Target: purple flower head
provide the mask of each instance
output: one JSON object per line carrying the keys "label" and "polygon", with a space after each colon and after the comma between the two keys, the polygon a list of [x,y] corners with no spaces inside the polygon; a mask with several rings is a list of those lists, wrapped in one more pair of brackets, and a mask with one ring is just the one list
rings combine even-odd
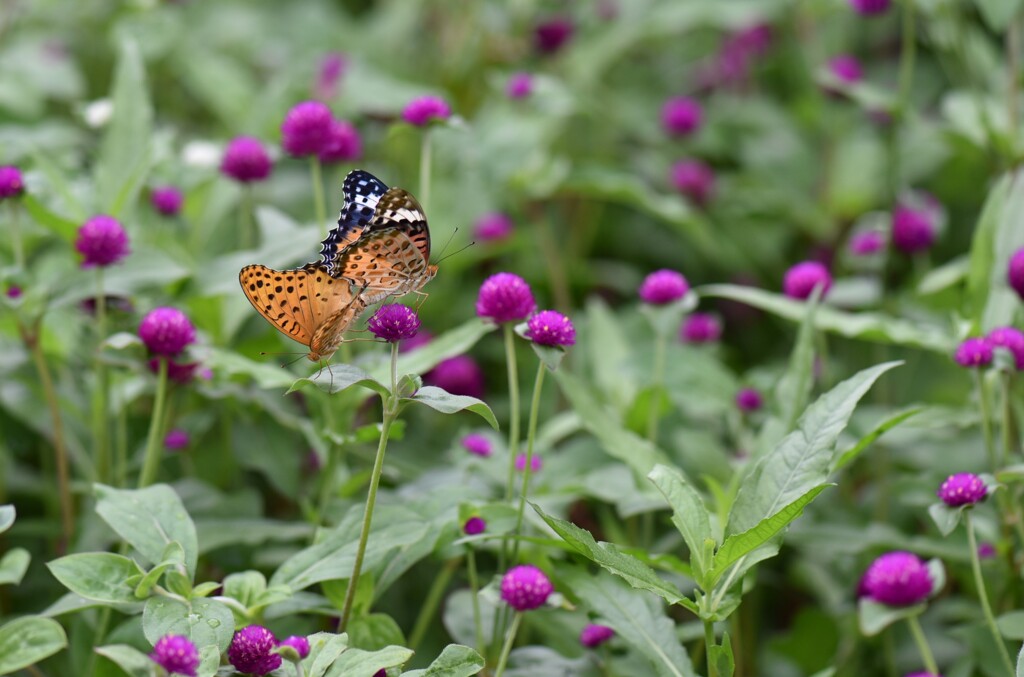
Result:
{"label": "purple flower head", "polygon": [[493,212],[482,215],[474,225],[474,231],[476,238],[482,241],[499,241],[508,238],[512,233],[514,229],[514,225],[511,219],[504,213]]}
{"label": "purple flower head", "polygon": [[716,341],[721,337],[722,327],[720,321],[713,315],[706,313],[691,313],[684,321],[680,331],[680,339],[687,343],[711,343]]}
{"label": "purple flower head", "polygon": [[150,201],[153,207],[161,214],[167,216],[175,216],[180,212],[183,202],[183,194],[177,187],[167,185],[153,188],[150,193]]}
{"label": "purple flower head", "polygon": [[663,127],[670,136],[684,136],[692,134],[698,130],[702,122],[703,112],[700,103],[694,99],[687,97],[674,97],[667,100],[661,111],[661,118]]}
{"label": "purple flower head", "polygon": [[904,205],[897,205],[893,212],[892,219],[892,242],[896,248],[906,253],[911,254],[929,249],[934,243],[936,236],[935,220],[933,211],[926,209],[917,209]]}
{"label": "purple flower head", "polygon": [[407,104],[402,113],[403,119],[410,124],[417,126],[425,126],[433,120],[444,120],[450,117],[452,111],[446,101],[441,98],[433,96],[422,96],[414,99]]}
{"label": "purple flower head", "polygon": [[852,236],[849,243],[849,248],[851,253],[857,256],[865,256],[874,254],[884,249],[886,242],[885,234],[880,231],[871,230],[858,233]]}
{"label": "purple flower head", "polygon": [[595,624],[589,624],[581,631],[579,639],[582,645],[589,648],[594,648],[610,640],[615,634],[614,630],[607,626]]}
{"label": "purple flower head", "polygon": [[554,17],[536,25],[534,29],[534,43],[537,50],[542,53],[549,54],[555,53],[567,44],[572,37],[574,30],[574,25],[568,17]]}
{"label": "purple flower head", "polygon": [[849,0],[851,7],[858,13],[865,16],[869,16],[881,14],[886,12],[891,4],[891,0]]}
{"label": "purple flower head", "polygon": [[501,583],[501,598],[516,611],[525,611],[534,609],[542,606],[553,591],[553,587],[547,576],[539,569],[531,565],[519,565],[509,570],[503,577]]}
{"label": "purple flower head", "polygon": [[926,564],[915,555],[908,552],[896,551],[882,555],[873,562],[865,573],[864,586],[869,597],[876,602],[892,606],[908,606],[923,601],[932,593],[933,583]]}
{"label": "purple flower head", "polygon": [[313,89],[314,97],[323,100],[333,99],[338,93],[338,85],[347,65],[347,61],[344,55],[335,51],[324,56],[320,64],[316,82]]}
{"label": "purple flower head", "polygon": [[240,672],[262,676],[280,667],[283,658],[272,650],[278,645],[275,636],[266,628],[259,625],[249,625],[235,633],[228,650],[228,660]]}
{"label": "purple flower head", "polygon": [[180,429],[173,429],[166,434],[164,441],[164,447],[170,451],[176,451],[184,449],[188,447],[190,440],[187,432]]}
{"label": "purple flower head", "polygon": [[1013,327],[999,327],[991,330],[986,337],[991,345],[995,348],[1004,348],[1014,357],[1015,367],[1018,370],[1024,370],[1024,333]]}
{"label": "purple flower head", "polygon": [[1021,248],[1012,255],[1009,262],[1007,279],[1011,288],[1013,288],[1019,297],[1024,301],[1024,248]]}
{"label": "purple flower head", "polygon": [[5,294],[8,299],[17,299],[21,297],[23,293],[22,287],[14,284],[10,284],[6,289]]}
{"label": "purple flower head", "polygon": [[433,338],[433,334],[429,331],[421,328],[413,338],[406,340],[402,342],[399,351],[403,353],[414,350],[430,343]]}
{"label": "purple flower head", "polygon": [[454,395],[463,395],[478,398],[482,398],[484,394],[484,372],[473,358],[466,355],[460,355],[442,361],[424,376],[424,381],[430,385],[437,386]]}
{"label": "purple flower head", "polygon": [[178,354],[188,345],[195,341],[195,329],[185,314],[176,308],[164,307],[158,307],[147,314],[139,325],[138,335],[151,353],[163,356],[174,356]]}
{"label": "purple flower head", "polygon": [[987,496],[988,490],[983,480],[978,476],[972,473],[960,473],[949,476],[937,491],[937,496],[948,506],[955,507],[966,505],[972,505],[981,501]]}
{"label": "purple flower head", "polygon": [[730,47],[751,56],[760,56],[766,53],[770,47],[774,36],[772,27],[768,24],[760,23],[739,30],[730,37]]}
{"label": "purple flower head", "polygon": [[290,636],[278,643],[281,646],[291,646],[298,654],[300,659],[306,658],[309,654],[310,650],[310,646],[307,638],[302,636]]}
{"label": "purple flower head", "polygon": [[531,74],[523,72],[519,72],[511,75],[506,85],[505,92],[508,97],[512,99],[522,99],[530,96],[533,91],[533,78]]}
{"label": "purple flower head", "polygon": [[20,196],[24,191],[24,180],[21,172],[16,166],[0,166],[0,200]]}
{"label": "purple flower head", "polygon": [[815,261],[804,261],[794,265],[785,274],[783,282],[783,292],[789,297],[797,299],[807,299],[818,285],[822,286],[822,298],[826,295],[832,284],[832,278],[827,269],[822,263]]}
{"label": "purple flower head", "polygon": [[130,253],[128,237],[122,226],[115,218],[105,215],[98,215],[90,218],[79,228],[75,245],[78,252],[83,255],[82,267],[108,266],[118,262]]}
{"label": "purple flower head", "polygon": [[843,54],[832,58],[828,63],[828,70],[839,81],[849,84],[857,83],[863,79],[863,70],[859,61],[851,55]]}
{"label": "purple flower head", "polygon": [[329,107],[320,101],[305,101],[291,107],[281,125],[282,143],[283,149],[291,155],[299,157],[319,154],[325,150],[331,137],[331,128],[333,117]]}
{"label": "purple flower head", "polygon": [[362,142],[359,134],[355,127],[346,121],[338,120],[332,120],[326,141],[319,153],[320,162],[327,164],[357,160],[362,157]]}
{"label": "purple flower head", "polygon": [[715,174],[711,167],[698,160],[684,160],[673,165],[670,172],[670,179],[672,186],[698,206],[703,207],[710,201],[715,189]]}
{"label": "purple flower head", "polygon": [[575,330],[570,318],[554,310],[544,310],[531,317],[528,321],[528,325],[525,336],[540,345],[551,346],[570,346],[575,344]]}
{"label": "purple flower head", "polygon": [[748,387],[740,390],[735,397],[735,401],[738,408],[743,412],[749,413],[759,410],[763,405],[763,397],[759,391],[753,388]]}
{"label": "purple flower head", "polygon": [[484,532],[486,528],[486,521],[482,518],[478,516],[473,516],[468,519],[463,526],[463,531],[465,534],[470,536],[479,534]]}
{"label": "purple flower head", "polygon": [[490,319],[497,323],[513,322],[525,319],[535,309],[536,304],[529,285],[520,277],[514,274],[502,272],[488,277],[481,286],[476,304],[477,315]]}
{"label": "purple flower head", "polygon": [[376,672],[373,677],[387,677],[387,674],[386,669],[382,668]]}
{"label": "purple flower head", "polygon": [[683,298],[689,291],[690,287],[685,277],[677,271],[666,269],[661,269],[648,274],[639,288],[639,296],[644,303],[655,305],[661,305],[668,304]]}
{"label": "purple flower head", "polygon": [[188,677],[195,677],[200,661],[198,649],[186,636],[167,634],[158,640],[149,656],[152,660],[169,673],[181,675]]}
{"label": "purple flower head", "polygon": [[954,356],[955,360],[960,366],[967,367],[981,367],[988,366],[993,361],[993,346],[987,338],[981,337],[975,337],[964,340],[958,347]]}
{"label": "purple flower head", "polygon": [[467,451],[472,454],[483,457],[489,457],[493,452],[493,447],[489,438],[484,435],[477,433],[472,433],[463,437],[461,441],[462,447]]}
{"label": "purple flower head", "polygon": [[[194,377],[199,364],[195,362],[185,363],[179,363],[172,360],[167,360],[168,370],[168,378],[175,383],[185,384],[191,381]],[[148,361],[148,366],[150,371],[155,374],[159,372],[161,358],[154,357]]]}
{"label": "purple flower head", "polygon": [[995,557],[997,553],[995,546],[990,542],[983,542],[978,545],[977,553],[980,559],[990,559]]}
{"label": "purple flower head", "polygon": [[272,169],[272,163],[269,155],[262,142],[254,137],[242,136],[233,139],[226,147],[220,167],[220,171],[225,175],[240,182],[246,183],[265,180],[270,174]]}
{"label": "purple flower head", "polygon": [[367,323],[367,327],[376,337],[391,343],[395,343],[415,336],[420,325],[420,321],[416,312],[407,306],[399,304],[388,304],[380,307]]}
{"label": "purple flower head", "polygon": [[[533,473],[539,472],[543,466],[543,462],[540,456],[536,454],[531,456],[530,465],[530,472]],[[526,465],[526,453],[520,453],[515,456],[514,466],[517,471],[521,472],[525,471]]]}

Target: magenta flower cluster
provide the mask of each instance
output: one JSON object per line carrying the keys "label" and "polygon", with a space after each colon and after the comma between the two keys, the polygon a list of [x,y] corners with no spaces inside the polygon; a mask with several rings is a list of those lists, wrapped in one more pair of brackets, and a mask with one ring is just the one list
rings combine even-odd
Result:
{"label": "magenta flower cluster", "polygon": [[699,344],[716,342],[722,334],[722,325],[716,316],[706,313],[695,312],[685,318],[680,331],[680,338],[684,343]]}
{"label": "magenta flower cluster", "polygon": [[188,433],[180,429],[172,429],[165,435],[164,442],[164,447],[170,451],[179,451],[188,447],[190,440]]}
{"label": "magenta flower cluster", "polygon": [[663,127],[670,136],[684,136],[692,134],[700,128],[703,117],[703,111],[699,102],[689,97],[674,97],[667,100],[662,108],[661,117]]}
{"label": "magenta flower cluster", "polygon": [[511,75],[506,85],[505,92],[508,97],[512,99],[523,99],[528,97],[532,94],[534,86],[532,74],[523,72],[519,72]]}
{"label": "magenta flower cluster", "polygon": [[0,166],[0,200],[16,197],[20,195],[24,192],[24,180],[21,172],[16,166]]}
{"label": "magenta flower cluster", "polygon": [[828,70],[836,79],[847,84],[853,84],[863,80],[863,70],[859,61],[851,55],[843,54],[832,58],[828,64]]}
{"label": "magenta flower cluster", "polygon": [[937,495],[947,506],[956,507],[967,505],[972,505],[983,500],[988,495],[988,488],[980,477],[972,473],[959,473],[950,476],[946,479],[937,491]]}
{"label": "magenta flower cluster", "polygon": [[994,353],[992,344],[986,337],[973,337],[965,340],[960,344],[956,350],[954,357],[956,362],[961,366],[966,367],[982,367],[990,365],[992,362]]}
{"label": "magenta flower cluster", "polygon": [[[517,471],[524,472],[526,468],[527,454],[522,452],[517,454],[514,461],[514,466]],[[539,472],[543,466],[542,458],[536,454],[530,456],[530,472],[535,473]]]}
{"label": "magenta flower cluster", "polygon": [[265,180],[271,173],[273,164],[269,154],[261,140],[248,136],[239,136],[230,141],[225,150],[219,170],[226,176],[242,183],[249,183]]}
{"label": "magenta flower cluster", "polygon": [[420,320],[416,312],[407,306],[399,304],[389,304],[381,306],[378,310],[370,319],[367,324],[369,330],[373,335],[390,343],[395,343],[415,336],[421,324]]}
{"label": "magenta flower cluster", "polygon": [[526,281],[512,273],[501,272],[487,278],[481,286],[476,304],[476,314],[500,324],[525,320],[536,307],[532,291]]}
{"label": "magenta flower cluster", "polygon": [[333,118],[330,108],[320,101],[304,101],[292,107],[287,113],[281,125],[282,145],[285,151],[291,155],[298,157],[318,155],[325,149],[329,140]]}
{"label": "magenta flower cluster", "polygon": [[582,629],[579,639],[582,645],[589,648],[595,648],[608,641],[615,636],[615,631],[610,627],[597,624],[589,624]]}
{"label": "magenta flower cluster", "polygon": [[783,282],[783,291],[789,297],[802,300],[808,298],[816,287],[821,286],[823,298],[832,285],[832,279],[828,270],[822,263],[815,261],[804,261],[794,265],[785,274]]}
{"label": "magenta flower cluster", "polygon": [[150,201],[153,207],[161,214],[167,216],[176,216],[180,211],[183,204],[183,194],[179,189],[173,186],[167,185],[152,188],[150,192]]}
{"label": "magenta flower cluster", "polygon": [[279,642],[279,646],[288,646],[295,650],[301,660],[309,656],[310,646],[308,639],[306,637],[298,636],[290,636]]}
{"label": "magenta flower cluster", "polygon": [[742,412],[749,413],[759,410],[763,405],[763,397],[759,391],[753,388],[747,388],[740,389],[735,398],[736,405]]}
{"label": "magenta flower cluster", "polygon": [[1007,277],[1008,283],[1021,299],[1024,300],[1024,248],[1021,248],[1012,255],[1009,262]]}
{"label": "magenta flower cluster", "polygon": [[933,244],[936,237],[936,228],[934,212],[926,208],[921,209],[911,207],[907,205],[898,205],[893,212],[892,219],[892,242],[894,247],[908,254],[912,254],[928,250]]}
{"label": "magenta flower cluster", "polygon": [[198,650],[194,643],[186,637],[181,635],[168,634],[158,640],[149,656],[152,660],[170,674],[175,674],[187,677],[195,677],[200,663],[200,659]]}
{"label": "magenta flower cluster", "polygon": [[183,312],[175,308],[167,307],[158,307],[147,314],[139,324],[138,335],[150,352],[158,356],[171,357],[178,355],[188,345],[194,342],[196,337],[195,330],[188,318]]}
{"label": "magenta flower cluster", "polygon": [[512,568],[503,576],[500,586],[501,590],[501,598],[512,608],[517,611],[525,611],[535,609],[543,605],[553,591],[553,586],[547,576],[537,567],[530,565],[520,565]]}
{"label": "magenta flower cluster", "polygon": [[891,4],[891,0],[849,0],[851,7],[859,14],[867,16],[876,15],[884,13],[888,10]]}
{"label": "magenta flower cluster", "polygon": [[493,452],[492,442],[484,434],[472,433],[462,437],[461,444],[464,449],[471,454],[483,457],[489,457]]}
{"label": "magenta flower cluster", "polygon": [[454,395],[463,395],[478,398],[484,397],[485,384],[483,370],[473,358],[467,355],[458,355],[444,360],[437,364],[431,371],[424,375],[424,382],[442,389]]}
{"label": "magenta flower cluster", "polygon": [[261,676],[269,673],[281,666],[283,658],[278,654],[273,652],[277,645],[276,639],[269,629],[259,625],[249,625],[235,633],[228,649],[228,661],[240,672]]}
{"label": "magenta flower cluster", "polygon": [[90,218],[79,228],[75,245],[76,249],[83,256],[82,267],[106,267],[118,262],[130,253],[129,242],[127,234],[118,220],[111,216],[105,215],[97,215]]}
{"label": "magenta flower cluster", "polygon": [[572,38],[574,31],[574,25],[568,17],[558,16],[546,20],[536,25],[534,29],[534,44],[538,51],[545,54],[553,54],[562,49]]}
{"label": "magenta flower cluster", "polygon": [[713,169],[702,161],[694,159],[689,159],[678,162],[671,167],[670,174],[670,181],[674,188],[689,199],[699,207],[704,207],[710,202],[715,190],[715,175]]}
{"label": "magenta flower cluster", "polygon": [[643,302],[653,305],[661,305],[668,304],[681,299],[689,292],[690,287],[685,277],[677,271],[666,269],[662,269],[651,273],[645,278],[639,289],[639,296]]}
{"label": "magenta flower cluster", "polygon": [[575,344],[575,329],[570,319],[561,313],[553,310],[543,310],[532,316],[528,321],[525,335],[535,343],[547,346],[570,346]]}
{"label": "magenta flower cluster", "polygon": [[896,607],[909,606],[923,601],[933,592],[933,582],[926,564],[915,555],[909,552],[895,551],[880,556],[868,568],[861,582],[862,590],[866,596],[879,603]]}
{"label": "magenta flower cluster", "polygon": [[482,518],[478,516],[474,516],[467,519],[463,526],[463,533],[470,536],[482,533],[486,530],[486,521]]}
{"label": "magenta flower cluster", "polygon": [[410,124],[417,126],[425,126],[434,120],[443,121],[451,116],[451,108],[445,100],[435,96],[422,96],[414,99],[407,104],[402,113],[403,119]]}
{"label": "magenta flower cluster", "polygon": [[514,229],[514,225],[511,219],[505,214],[496,212],[492,212],[483,215],[474,223],[474,233],[477,239],[487,242],[491,242],[503,240],[509,237],[512,233]]}
{"label": "magenta flower cluster", "polygon": [[1013,327],[998,327],[991,330],[986,337],[993,348],[1001,348],[1007,350],[1012,356],[1014,360],[1014,365],[1017,370],[1024,370],[1024,333]]}

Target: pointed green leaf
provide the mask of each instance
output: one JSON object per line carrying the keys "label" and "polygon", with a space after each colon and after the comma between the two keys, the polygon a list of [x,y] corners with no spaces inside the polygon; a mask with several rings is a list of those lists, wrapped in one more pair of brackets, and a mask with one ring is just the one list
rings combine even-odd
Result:
{"label": "pointed green leaf", "polygon": [[925,407],[914,407],[896,413],[882,421],[876,428],[862,438],[852,447],[840,454],[833,464],[832,473],[841,470],[854,460],[869,446],[886,432],[925,410]]}
{"label": "pointed green leaf", "polygon": [[12,505],[9,504],[5,505],[0,505],[0,533],[7,531],[14,523],[16,516],[16,508]]}
{"label": "pointed green leaf", "polygon": [[319,632],[307,638],[310,645],[310,654],[302,661],[305,677],[324,677],[330,667],[348,647],[348,634],[336,634],[324,632]]}
{"label": "pointed green leaf", "polygon": [[221,652],[226,650],[234,633],[234,618],[229,608],[224,604],[213,599],[203,598],[184,600],[160,596],[149,598],[143,611],[142,624],[145,637],[153,645],[166,634],[185,635],[200,649],[207,646],[215,646]]}
{"label": "pointed green leaf", "polygon": [[128,645],[119,644],[94,648],[96,653],[109,659],[131,677],[154,677],[155,662],[146,654]]}
{"label": "pointed green leaf", "polygon": [[62,239],[69,240],[74,238],[78,228],[81,224],[72,220],[59,215],[49,209],[34,196],[27,193],[22,198],[22,203],[28,213],[37,223],[50,230]]}
{"label": "pointed green leaf", "polygon": [[929,506],[928,512],[939,531],[943,536],[947,536],[953,532],[960,523],[963,512],[964,506],[956,508],[951,507],[940,501]]}
{"label": "pointed green leaf", "polygon": [[[443,360],[463,354],[479,341],[485,335],[495,330],[495,325],[479,318],[475,318],[434,338],[427,344],[411,351],[400,354],[397,367],[398,374],[412,373],[422,375],[432,369]],[[388,382],[390,378],[390,362],[383,362],[370,370],[371,375],[380,382]]]}
{"label": "pointed green leaf", "polygon": [[776,386],[774,394],[786,432],[793,428],[799,415],[805,408],[810,395],[813,381],[814,350],[813,346],[815,313],[818,307],[817,300],[820,296],[819,288],[815,288],[811,298],[806,302],[804,316],[801,322],[796,343],[790,357],[787,369]]}
{"label": "pointed green leaf", "polygon": [[461,411],[470,411],[480,416],[493,428],[497,430],[499,426],[493,413],[487,404],[477,398],[459,395],[453,395],[438,387],[432,386],[424,386],[411,398],[406,398],[401,401],[419,403],[445,414],[452,414]]}
{"label": "pointed green leaf", "polygon": [[0,585],[9,584],[16,585],[20,583],[31,561],[31,556],[29,552],[23,548],[11,548],[0,560]]}
{"label": "pointed green leaf", "polygon": [[389,395],[389,388],[374,378],[368,373],[357,367],[347,364],[329,365],[311,377],[296,379],[285,393],[288,394],[310,385],[333,395],[354,386],[364,387],[383,396]]}
{"label": "pointed green leaf", "polygon": [[61,625],[52,619],[39,616],[26,616],[11,621],[0,627],[0,674],[8,674],[35,664],[65,648],[67,644],[67,637]]}
{"label": "pointed green leaf", "polygon": [[656,465],[648,477],[665,497],[673,511],[672,521],[683,537],[690,551],[691,564],[697,571],[701,579],[710,567],[708,562],[704,562],[705,542],[713,537],[708,512],[701,496],[679,471],[663,465]]}
{"label": "pointed green leaf", "polygon": [[479,653],[470,647],[456,644],[449,644],[442,652],[426,669],[414,670],[403,673],[403,677],[472,677],[480,673],[485,666],[485,661]]}
{"label": "pointed green leaf", "polygon": [[735,663],[731,644],[731,640],[728,633],[724,633],[721,644],[714,645],[708,649],[709,661],[716,666],[716,672],[719,677],[732,677],[735,670]]}
{"label": "pointed green leaf", "polygon": [[400,666],[405,664],[412,656],[414,652],[407,648],[396,646],[389,646],[378,651],[371,652],[353,648],[347,650],[336,660],[327,673],[326,677],[373,677],[380,669]]}
{"label": "pointed green leaf", "polygon": [[858,622],[861,632],[866,636],[874,636],[890,625],[900,620],[921,614],[926,608],[926,604],[920,604],[908,607],[891,607],[878,603],[866,598],[861,598],[858,603]]}
{"label": "pointed green leaf", "polygon": [[1020,302],[1018,295],[1009,285],[1007,274],[1010,257],[1024,246],[1024,228],[1019,227],[1024,219],[1024,172],[1018,169],[1010,177],[1011,182],[1009,191],[992,235],[991,245],[992,249],[990,265],[987,272],[989,277],[988,292],[981,320],[980,330],[985,333],[998,326],[1012,324]]}
{"label": "pointed green leaf", "polygon": [[132,603],[137,602],[134,592],[134,586],[125,582],[131,577],[144,573],[132,559],[112,553],[96,552],[70,555],[48,562],[47,566],[56,579],[71,591],[85,598],[109,604],[114,603]]}

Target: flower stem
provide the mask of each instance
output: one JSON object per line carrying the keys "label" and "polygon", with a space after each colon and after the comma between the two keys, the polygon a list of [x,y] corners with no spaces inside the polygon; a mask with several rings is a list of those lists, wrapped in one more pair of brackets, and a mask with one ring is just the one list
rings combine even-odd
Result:
{"label": "flower stem", "polygon": [[1000,461],[1000,465],[1004,465],[1012,455],[1014,448],[1013,434],[1014,432],[1014,425],[1012,405],[1012,382],[1013,374],[1009,371],[1005,371],[1002,375],[1001,379],[1002,399],[1002,419],[1001,423],[1002,445]]}
{"label": "flower stem", "polygon": [[926,669],[931,674],[938,675],[939,671],[933,655],[917,616],[911,616],[906,619]]}
{"label": "flower stem", "polygon": [[243,249],[248,249],[258,246],[254,214],[254,205],[252,187],[250,183],[244,183],[242,189],[241,207],[239,211],[240,227],[241,232],[240,237]]}
{"label": "flower stem", "polygon": [[902,19],[902,34],[899,79],[899,112],[900,120],[904,120],[909,104],[916,53],[916,44],[914,6],[914,0],[903,0],[904,9]]}
{"label": "flower stem", "polygon": [[513,549],[511,561],[515,562],[518,558],[519,546],[526,499],[531,471],[531,466],[535,441],[540,399],[546,368],[543,362],[539,360],[538,368],[531,405],[527,436],[527,449],[515,529],[514,534]]}
{"label": "flower stem", "polygon": [[978,391],[981,422],[986,451],[990,462],[991,471],[995,473],[998,468],[994,439],[991,422],[991,405],[983,374],[981,369],[974,369],[975,374],[976,384]]}
{"label": "flower stem", "polygon": [[717,677],[717,667],[712,657],[712,647],[716,646],[716,642],[713,622],[708,619],[703,619],[703,623],[705,640],[705,650],[708,673],[709,677]]}
{"label": "flower stem", "polygon": [[654,444],[657,437],[659,413],[658,401],[654,398],[658,398],[663,380],[667,346],[667,338],[663,332],[658,332],[655,338],[652,386],[652,399],[649,404],[649,414],[647,430],[647,439]]}
{"label": "flower stem", "polygon": [[508,448],[509,457],[505,500],[511,500],[513,495],[515,462],[515,458],[519,443],[520,414],[519,405],[519,390],[513,327],[511,323],[504,323],[503,328],[509,387],[510,415]]}
{"label": "flower stem", "polygon": [[408,641],[407,647],[415,651],[419,645],[431,621],[434,617],[444,593],[455,571],[461,563],[461,558],[453,558],[447,562],[441,572],[436,576],[426,597],[422,604]]}
{"label": "flower stem", "polygon": [[998,648],[1000,655],[1008,674],[1012,677],[1015,673],[1015,669],[1006,648],[1005,643],[998,630],[988,597],[981,569],[975,532],[970,510],[965,510],[963,514],[967,531],[971,560],[972,570],[986,623]]}
{"label": "flower stem", "polygon": [[24,250],[20,232],[18,200],[10,200],[11,228],[11,237],[12,247],[14,255],[15,265],[18,270],[23,270],[25,262],[24,257]]}
{"label": "flower stem", "polygon": [[168,358],[161,355],[158,359],[158,377],[155,397],[148,435],[143,467],[138,479],[138,488],[143,488],[150,485],[155,480],[160,460],[160,437],[163,426],[163,412],[165,405],[168,375]]}
{"label": "flower stem", "polygon": [[429,213],[430,192],[431,184],[432,144],[432,137],[431,130],[428,128],[424,130],[422,138],[419,174],[420,172],[420,203],[425,213]]}
{"label": "flower stem", "polygon": [[467,546],[467,571],[473,608],[473,613],[476,643],[476,649],[482,656],[486,655],[486,648],[484,643],[483,632],[478,592],[479,586],[475,557],[475,552],[471,546]]}
{"label": "flower stem", "polygon": [[310,157],[311,165],[311,178],[313,186],[315,214],[317,221],[317,225],[322,228],[326,222],[326,216],[325,203],[322,179],[321,164],[318,156],[314,155]]}
{"label": "flower stem", "polygon": [[512,622],[508,630],[504,644],[500,655],[495,674],[495,677],[501,677],[505,669],[510,652],[522,618],[523,613],[518,611],[514,614]]}
{"label": "flower stem", "polygon": [[109,483],[110,463],[107,411],[108,380],[105,365],[101,357],[102,347],[106,337],[106,301],[104,283],[103,266],[98,266],[97,271],[97,292],[95,305],[97,333],[97,343],[94,364],[96,387],[92,403],[93,450],[97,477],[100,482]]}
{"label": "flower stem", "polygon": [[367,544],[377,492],[382,471],[390,428],[397,417],[399,399],[397,388],[397,373],[398,343],[391,343],[391,393],[383,399],[383,416],[381,433],[373,467],[355,561],[345,597],[339,629],[339,633],[345,631],[350,617]]}
{"label": "flower stem", "polygon": [[1019,57],[1020,45],[1020,29],[1018,16],[1012,15],[1007,28],[1005,49],[1008,79],[1007,84],[1007,97],[1008,139],[1011,155],[1010,159],[1011,165],[1015,165],[1017,161],[1018,107],[1020,67]]}

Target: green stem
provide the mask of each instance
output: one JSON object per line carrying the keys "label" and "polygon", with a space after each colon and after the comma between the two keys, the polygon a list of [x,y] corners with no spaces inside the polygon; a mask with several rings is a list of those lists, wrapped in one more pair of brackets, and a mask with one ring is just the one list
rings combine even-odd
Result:
{"label": "green stem", "polygon": [[[997,627],[988,597],[981,568],[974,526],[969,509],[965,510],[963,514],[967,531],[971,560],[972,569],[979,598],[987,625],[997,646],[1008,675],[1013,677],[1016,673],[1003,639]],[[937,674],[937,670],[931,671]]]}
{"label": "green stem", "polygon": [[431,130],[428,128],[424,130],[422,138],[419,174],[420,172],[420,202],[424,212],[429,213],[431,178],[432,150],[432,137]]}
{"label": "green stem", "polygon": [[519,390],[514,337],[514,329],[511,323],[505,323],[503,327],[507,369],[508,373],[510,412],[508,449],[509,457],[505,500],[511,500],[514,488],[515,458],[519,443],[520,412],[519,405]]}
{"label": "green stem", "polygon": [[128,459],[128,436],[127,413],[127,403],[121,400],[117,415],[117,454],[115,472],[116,487],[124,487],[126,483]]}
{"label": "green stem", "polygon": [[424,601],[420,606],[420,610],[407,643],[408,648],[416,650],[434,617],[446,589],[455,571],[461,563],[461,558],[453,558],[447,562],[442,570],[436,577]]}
{"label": "green stem", "polygon": [[522,612],[516,612],[508,631],[506,637],[499,659],[494,677],[501,677],[505,669],[510,652],[522,618]]}
{"label": "green stem", "polygon": [[317,221],[317,225],[322,228],[326,222],[326,216],[325,203],[322,179],[321,164],[318,155],[312,155],[310,159],[311,165],[311,178],[313,186],[315,213]]}
{"label": "green stem", "polygon": [[23,245],[20,232],[18,200],[10,200],[11,226],[11,237],[12,247],[14,254],[15,265],[18,270],[23,270],[25,262]]}
{"label": "green stem", "polygon": [[383,416],[381,433],[373,467],[355,561],[347,589],[338,632],[344,632],[350,617],[367,544],[377,492],[382,471],[390,428],[397,417],[399,399],[397,388],[397,374],[398,342],[391,343],[391,393],[383,398]]}
{"label": "green stem", "polygon": [[667,337],[659,331],[655,338],[655,345],[652,380],[652,399],[650,405],[647,432],[647,439],[654,443],[657,437],[659,413],[656,399],[660,393],[660,388],[663,381],[667,346]]}
{"label": "green stem", "polygon": [[254,211],[253,189],[250,183],[244,183],[241,188],[242,192],[241,207],[239,211],[240,227],[241,232],[240,237],[243,249],[249,249],[258,246],[255,224]]}
{"label": "green stem", "polygon": [[467,546],[467,571],[473,608],[473,613],[476,643],[476,649],[482,656],[486,655],[486,648],[484,642],[482,623],[478,593],[479,587],[475,557],[475,552],[471,546]]}
{"label": "green stem", "polygon": [[339,462],[341,450],[340,445],[332,443],[329,444],[326,464],[322,474],[320,489],[317,505],[317,509],[316,518],[319,525],[324,526],[324,519],[331,496],[334,490],[334,480],[337,473],[337,467]]}
{"label": "green stem", "polygon": [[1011,371],[1004,371],[1001,376],[1002,413],[1001,429],[1002,445],[1000,463],[1001,466],[1005,465],[1008,459],[1012,456],[1014,443],[1013,438],[1014,424],[1012,406],[1012,380],[1013,376]]}
{"label": "green stem", "polygon": [[1008,78],[1007,90],[1008,141],[1011,155],[1010,160],[1012,165],[1017,165],[1018,108],[1020,66],[1019,60],[1020,42],[1020,29],[1018,16],[1014,15],[1010,19],[1007,29],[1006,42],[1005,46]]}
{"label": "green stem", "polygon": [[917,616],[911,616],[906,619],[926,669],[931,674],[938,675],[939,671],[933,655]]}
{"label": "green stem", "polygon": [[986,451],[989,459],[991,470],[994,474],[998,469],[997,458],[991,422],[991,406],[983,374],[981,369],[974,369],[976,384],[978,390],[981,421],[982,428]]}
{"label": "green stem", "polygon": [[539,360],[537,375],[535,380],[528,425],[527,442],[527,449],[522,482],[513,544],[512,561],[514,562],[518,560],[519,545],[526,499],[530,477],[540,400],[546,368],[543,361]]}
{"label": "green stem", "polygon": [[714,629],[712,620],[703,619],[706,659],[709,677],[717,677],[717,667],[712,657],[711,649],[716,645],[716,641]]}
{"label": "green stem", "polygon": [[899,79],[899,117],[902,122],[909,107],[916,52],[916,38],[915,31],[916,27],[914,13],[914,0],[903,0],[904,8],[902,19],[902,34]]}
{"label": "green stem", "polygon": [[96,312],[97,342],[94,364],[94,369],[96,380],[96,389],[93,399],[93,449],[97,476],[100,482],[109,483],[110,463],[107,411],[108,382],[106,368],[101,356],[103,343],[106,338],[107,311],[104,284],[103,266],[97,268],[97,292],[95,308]]}
{"label": "green stem", "polygon": [[156,477],[161,455],[161,442],[160,438],[163,426],[163,412],[165,405],[168,375],[168,358],[161,356],[158,360],[158,377],[155,397],[148,435],[143,467],[138,479],[138,488],[143,488],[152,484]]}

